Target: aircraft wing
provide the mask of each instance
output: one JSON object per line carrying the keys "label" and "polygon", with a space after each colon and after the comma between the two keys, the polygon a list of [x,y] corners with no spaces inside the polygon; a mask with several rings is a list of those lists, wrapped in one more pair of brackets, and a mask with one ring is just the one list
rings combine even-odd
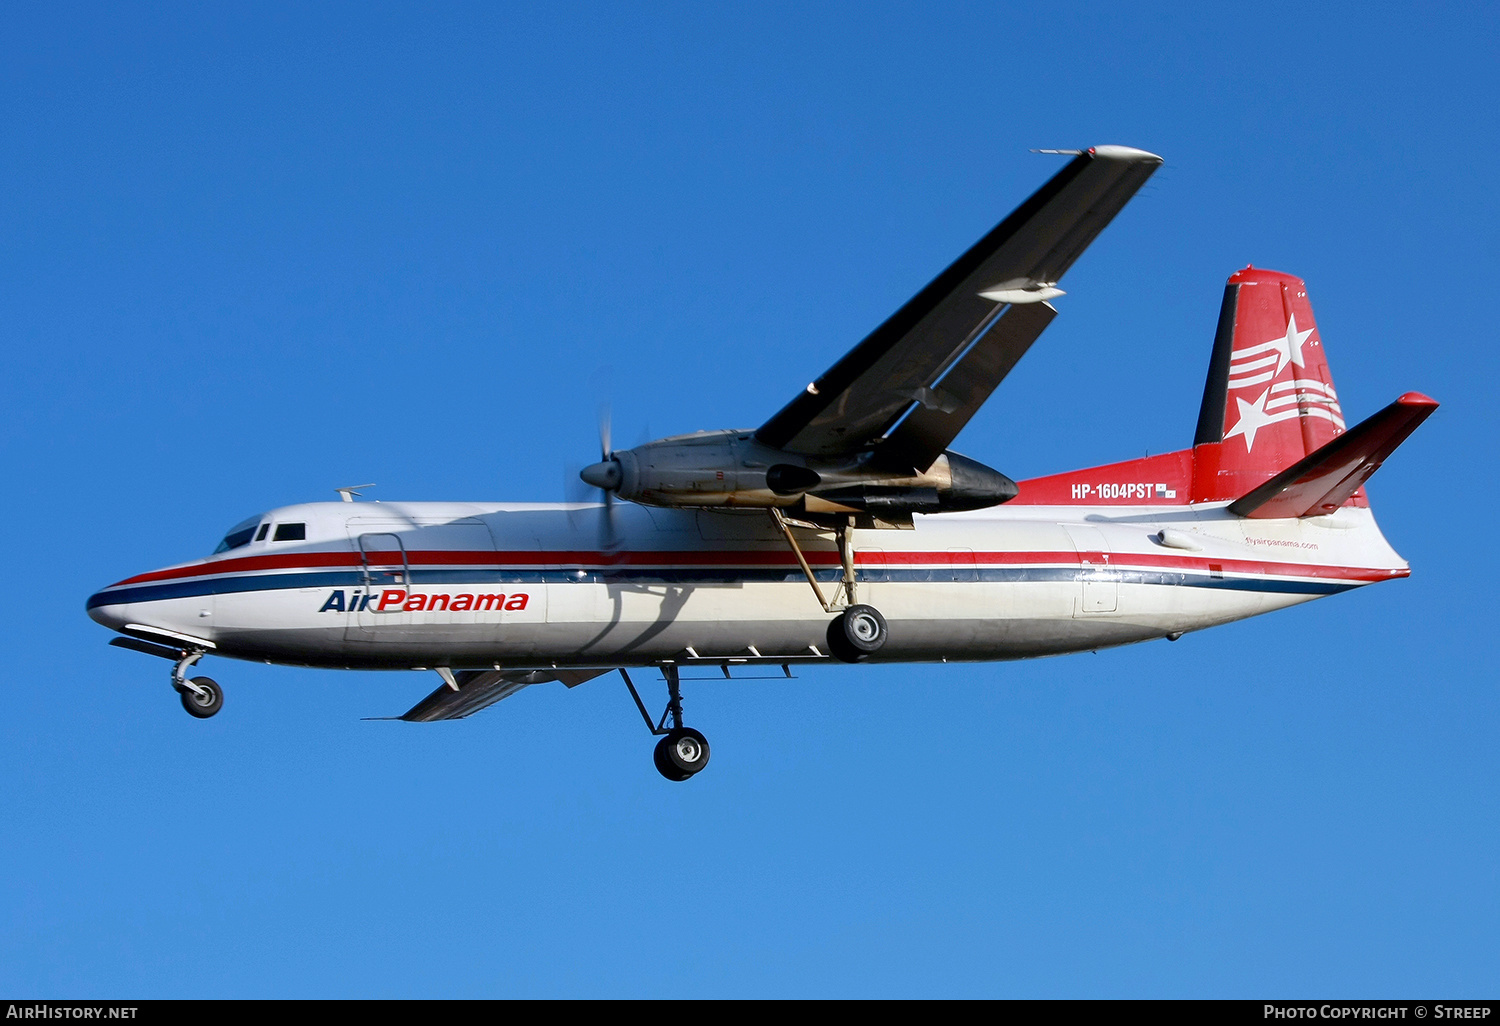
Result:
{"label": "aircraft wing", "polygon": [[454,675],[460,689],[456,692],[445,683],[399,718],[410,722],[429,722],[467,717],[533,684],[560,681],[572,687],[611,671],[607,669],[585,669],[579,670],[499,671],[460,671]]}
{"label": "aircraft wing", "polygon": [[[1057,313],[1046,301],[1062,294],[1054,285],[1162,162],[1157,155],[1126,147],[1100,146],[1080,153],[1011,214],[766,423],[756,433],[757,440],[785,451],[820,457],[836,457],[864,450],[885,438],[892,452],[924,471],[945,448]],[[914,410],[898,428],[900,417]]]}

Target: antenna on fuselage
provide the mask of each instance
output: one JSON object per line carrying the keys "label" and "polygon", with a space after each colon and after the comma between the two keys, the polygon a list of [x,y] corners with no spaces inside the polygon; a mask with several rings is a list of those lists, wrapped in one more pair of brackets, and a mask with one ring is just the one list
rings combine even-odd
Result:
{"label": "antenna on fuselage", "polygon": [[347,503],[355,501],[353,497],[361,494],[360,489],[375,487],[375,483],[367,483],[358,485],[336,488],[335,490],[341,497],[342,501]]}

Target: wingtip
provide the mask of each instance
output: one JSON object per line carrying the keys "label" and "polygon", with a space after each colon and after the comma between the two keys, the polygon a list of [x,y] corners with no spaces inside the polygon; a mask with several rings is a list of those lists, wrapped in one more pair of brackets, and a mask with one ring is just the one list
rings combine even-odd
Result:
{"label": "wingtip", "polygon": [[1088,148],[1088,153],[1093,157],[1133,163],[1149,163],[1160,164],[1164,163],[1164,158],[1156,154],[1137,148],[1119,145],[1101,145]]}
{"label": "wingtip", "polygon": [[1423,406],[1435,408],[1441,405],[1438,401],[1422,393],[1414,391],[1409,391],[1398,398],[1397,403],[1404,406]]}

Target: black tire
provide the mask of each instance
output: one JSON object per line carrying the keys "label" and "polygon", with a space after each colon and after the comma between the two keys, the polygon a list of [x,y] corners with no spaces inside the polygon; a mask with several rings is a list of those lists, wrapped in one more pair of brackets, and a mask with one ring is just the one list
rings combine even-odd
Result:
{"label": "black tire", "polygon": [[656,744],[653,756],[654,763],[659,773],[668,780],[675,782],[685,781],[692,774],[683,772],[674,766],[667,753],[668,738],[664,737]]}
{"label": "black tire", "polygon": [[843,628],[844,613],[840,613],[834,620],[830,621],[826,634],[828,652],[836,660],[847,663],[858,663],[867,659],[869,655],[854,648],[845,640]]}
{"label": "black tire", "polygon": [[191,679],[191,683],[208,693],[202,696],[186,687],[180,689],[182,705],[189,714],[197,718],[204,719],[211,717],[218,713],[223,705],[223,691],[216,681],[207,677],[196,677]]}
{"label": "black tire", "polygon": [[888,628],[883,616],[873,607],[866,605],[852,605],[829,623],[827,634],[830,653],[836,658],[845,662],[861,662],[880,649],[888,639]]}
{"label": "black tire", "polygon": [[695,729],[685,727],[671,730],[657,746],[664,760],[674,771],[684,774],[682,780],[699,772],[709,763],[710,748],[703,734]]}

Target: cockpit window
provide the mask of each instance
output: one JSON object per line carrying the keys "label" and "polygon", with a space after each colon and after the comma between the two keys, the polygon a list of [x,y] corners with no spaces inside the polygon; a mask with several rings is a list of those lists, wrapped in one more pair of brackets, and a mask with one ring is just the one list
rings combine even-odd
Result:
{"label": "cockpit window", "polygon": [[305,540],[306,536],[306,523],[282,523],[277,525],[273,540],[278,541]]}
{"label": "cockpit window", "polygon": [[244,546],[250,542],[260,521],[259,515],[232,527],[213,552],[217,554]]}
{"label": "cockpit window", "polygon": [[261,525],[258,532],[256,534],[254,540],[258,542],[264,540],[270,527],[270,523],[266,522]]}

